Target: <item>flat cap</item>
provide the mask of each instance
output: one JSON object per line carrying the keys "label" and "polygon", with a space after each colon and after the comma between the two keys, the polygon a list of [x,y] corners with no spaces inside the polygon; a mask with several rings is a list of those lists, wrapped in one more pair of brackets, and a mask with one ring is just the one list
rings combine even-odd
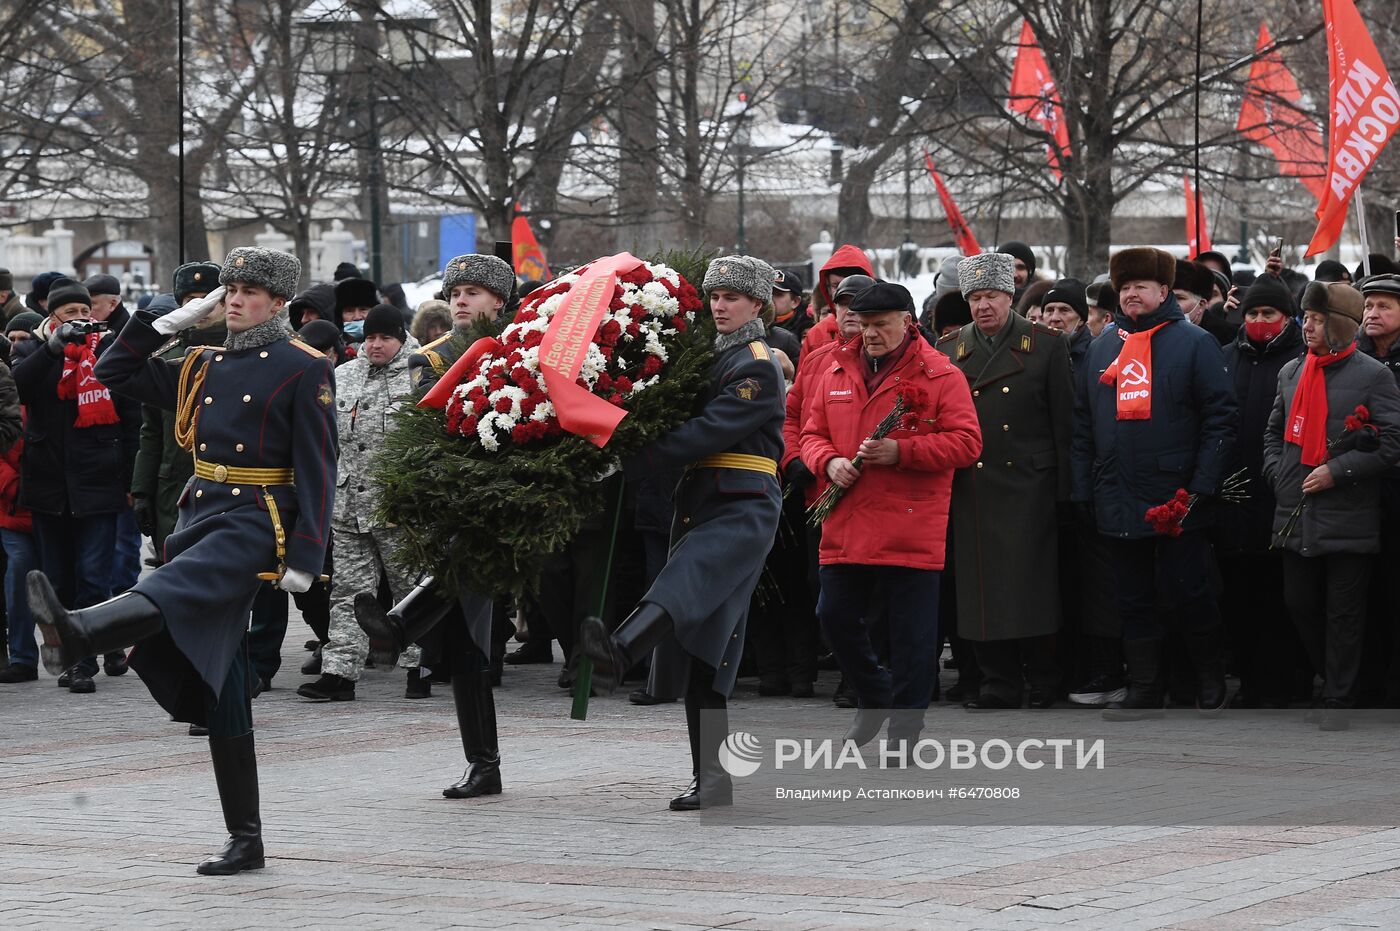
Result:
{"label": "flat cap", "polygon": [[878,281],[856,294],[850,305],[850,312],[855,313],[875,313],[905,311],[912,314],[914,309],[913,299],[909,291],[901,285],[884,281]]}

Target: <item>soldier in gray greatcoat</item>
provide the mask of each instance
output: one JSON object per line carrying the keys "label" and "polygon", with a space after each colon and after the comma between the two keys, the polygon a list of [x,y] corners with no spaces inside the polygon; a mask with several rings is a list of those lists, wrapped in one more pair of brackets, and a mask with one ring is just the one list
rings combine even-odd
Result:
{"label": "soldier in gray greatcoat", "polygon": [[[1060,674],[1054,661],[1052,636],[1060,626],[1057,503],[1068,500],[1074,400],[1068,345],[1058,334],[1011,311],[1014,286],[1014,257],[1001,253],[986,253],[965,258],[959,266],[961,289],[971,308],[974,320],[936,344],[968,378],[983,437],[983,455],[972,467],[958,470],[953,485],[952,512],[959,636],[972,642],[983,674],[980,694],[964,704],[971,711],[1021,706],[1024,678],[1030,676],[1032,705],[1046,708],[1054,700]],[[1015,573],[1015,584],[1007,584],[1008,570]]]}
{"label": "soldier in gray greatcoat", "polygon": [[[166,543],[166,562],[125,594],[89,608],[66,611],[42,573],[29,573],[28,600],[44,635],[44,664],[61,669],[69,659],[135,642],[131,663],[160,705],[178,720],[208,727],[213,768],[230,841],[198,869],[204,875],[227,875],[264,866],[252,724],[246,632],[253,598],[268,575],[287,591],[307,591],[323,566],[335,489],[337,442],[334,420],[334,375],[324,355],[291,338],[284,305],[294,292],[301,264],[294,256],[253,247],[230,251],[218,278],[223,287],[159,318],[138,311],[96,366],[95,376],[115,393],[177,411],[176,437],[195,457],[194,473],[181,496],[179,522]],[[196,324],[223,301],[229,334],[224,347],[192,347],[178,373],[154,354],[175,334]]]}
{"label": "soldier in gray greatcoat", "polygon": [[594,681],[603,691],[615,686],[626,670],[655,648],[649,694],[663,698],[684,695],[694,774],[690,788],[670,803],[671,810],[694,810],[732,803],[732,784],[718,762],[719,745],[727,733],[727,703],[741,659],[749,603],[773,540],[782,508],[776,461],[782,456],[785,390],[782,373],[764,338],[765,327],[760,315],[770,301],[775,270],[760,260],[745,256],[724,256],[711,261],[703,282],[718,332],[708,391],[700,412],[623,464],[628,476],[647,475],[674,466],[687,467],[674,495],[676,510],[668,562],[633,613],[611,635],[598,617],[584,621],[581,645],[595,666]]}

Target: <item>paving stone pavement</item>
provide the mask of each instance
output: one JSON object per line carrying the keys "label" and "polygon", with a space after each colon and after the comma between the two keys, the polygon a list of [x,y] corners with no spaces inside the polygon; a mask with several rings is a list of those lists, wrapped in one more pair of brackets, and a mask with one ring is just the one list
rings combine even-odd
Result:
{"label": "paving stone pavement", "polygon": [[[192,866],[219,846],[224,835],[204,742],[162,716],[135,675],[99,679],[96,695],[70,695],[45,675],[35,684],[0,686],[0,927],[235,928],[293,925],[299,928],[705,928],[768,929],[865,928],[1038,929],[1065,926],[1112,929],[1400,928],[1400,830],[1385,826],[893,826],[726,825],[666,809],[689,767],[681,706],[633,707],[622,696],[595,700],[588,722],[570,721],[566,695],[553,684],[559,665],[509,668],[497,696],[506,792],[492,799],[464,802],[439,797],[463,767],[447,686],[438,685],[431,700],[405,701],[400,671],[368,670],[354,702],[315,706],[295,696],[304,627],[294,619],[274,689],[255,700],[268,869],[229,878],[197,877]],[[957,731],[967,713],[944,704],[929,713],[930,731]],[[752,680],[741,680],[735,710],[796,699],[757,699]],[[828,704],[832,681],[822,680],[818,701]]]}

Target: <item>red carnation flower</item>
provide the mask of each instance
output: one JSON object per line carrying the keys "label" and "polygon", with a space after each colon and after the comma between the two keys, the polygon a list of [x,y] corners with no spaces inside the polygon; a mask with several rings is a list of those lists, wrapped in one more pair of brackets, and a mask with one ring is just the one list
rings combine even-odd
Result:
{"label": "red carnation flower", "polygon": [[506,397],[501,397],[496,400],[494,408],[498,413],[504,414],[509,412],[512,406],[512,402],[510,398]]}
{"label": "red carnation flower", "polygon": [[1369,410],[1365,405],[1358,405],[1354,411],[1354,415],[1359,421],[1368,422],[1371,417]]}
{"label": "red carnation flower", "polygon": [[625,376],[618,376],[614,381],[615,388],[620,392],[624,394],[629,393],[633,390],[633,384],[631,380]]}
{"label": "red carnation flower", "polygon": [[487,412],[490,406],[488,399],[484,396],[479,396],[473,400],[473,411],[477,414],[482,414]]}
{"label": "red carnation flower", "polygon": [[525,348],[534,348],[540,345],[544,337],[544,333],[539,331],[531,331],[524,337],[524,344]]}
{"label": "red carnation flower", "polygon": [[625,332],[629,339],[636,339],[640,334],[641,329],[640,324],[634,321],[626,327]]}
{"label": "red carnation flower", "polygon": [[663,367],[664,363],[660,357],[656,355],[648,355],[642,366],[640,373],[642,378],[647,378],[659,374]]}
{"label": "red carnation flower", "polygon": [[531,439],[531,432],[526,424],[521,424],[514,427],[511,431],[511,440],[517,444],[523,444]]}
{"label": "red carnation flower", "polygon": [[470,436],[475,435],[478,424],[478,418],[474,415],[468,415],[462,418],[459,428],[459,432],[464,436]]}
{"label": "red carnation flower", "polygon": [[637,286],[641,286],[654,280],[651,274],[644,265],[639,265],[638,267],[619,277],[619,281]]}
{"label": "red carnation flower", "polygon": [[596,391],[601,392],[606,391],[613,386],[613,378],[606,372],[602,372],[597,376],[596,387]]}
{"label": "red carnation flower", "polygon": [[670,319],[672,326],[679,332],[683,333],[687,331],[688,325],[683,316],[678,315]]}

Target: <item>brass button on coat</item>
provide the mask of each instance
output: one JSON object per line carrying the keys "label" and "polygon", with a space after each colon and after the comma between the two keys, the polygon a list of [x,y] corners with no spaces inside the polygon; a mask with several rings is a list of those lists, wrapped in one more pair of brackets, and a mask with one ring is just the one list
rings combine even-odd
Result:
{"label": "brass button on coat", "polygon": [[239,496],[241,493],[241,489],[235,486],[231,491],[232,496]]}
{"label": "brass button on coat", "polygon": [[247,403],[251,401],[251,395],[246,393],[243,397],[243,402]]}
{"label": "brass button on coat", "polygon": [[245,448],[244,444],[238,443],[235,448],[237,452],[243,452]]}
{"label": "brass button on coat", "polygon": [[227,480],[228,472],[227,468],[224,464],[219,464],[214,467],[213,476],[215,481],[222,483]]}

